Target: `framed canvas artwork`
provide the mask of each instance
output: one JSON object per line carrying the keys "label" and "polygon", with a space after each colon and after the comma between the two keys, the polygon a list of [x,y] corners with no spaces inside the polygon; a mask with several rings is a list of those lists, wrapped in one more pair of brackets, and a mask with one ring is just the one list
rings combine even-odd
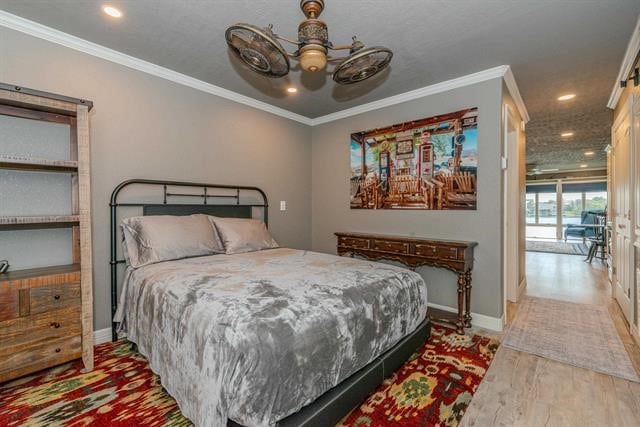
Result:
{"label": "framed canvas artwork", "polygon": [[350,159],[351,167],[350,190],[351,209],[415,209],[438,210],[475,210],[477,206],[478,143],[477,138],[477,108],[470,108],[456,112],[371,130],[353,133],[350,139]]}

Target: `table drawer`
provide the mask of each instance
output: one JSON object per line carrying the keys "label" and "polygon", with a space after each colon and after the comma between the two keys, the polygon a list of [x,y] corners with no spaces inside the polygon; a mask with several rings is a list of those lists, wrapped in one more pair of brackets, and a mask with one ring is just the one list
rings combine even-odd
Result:
{"label": "table drawer", "polygon": [[348,237],[340,236],[338,240],[338,244],[345,247],[363,249],[369,249],[369,239],[364,238]]}
{"label": "table drawer", "polygon": [[68,283],[64,284],[37,287],[30,289],[30,314],[36,314],[72,306],[79,306],[81,303],[81,294],[80,283]]}
{"label": "table drawer", "polygon": [[377,240],[373,239],[373,249],[376,250],[395,253],[407,254],[409,249],[409,244],[404,242],[393,241],[383,240]]}
{"label": "table drawer", "polygon": [[458,248],[453,247],[439,246],[427,244],[415,244],[415,255],[421,256],[429,258],[450,259],[458,259]]}
{"label": "table drawer", "polygon": [[0,341],[2,345],[0,349],[0,358],[6,357],[8,353],[12,353],[24,349],[39,345],[43,342],[48,340],[74,336],[81,334],[81,311],[80,306],[76,306],[58,310],[50,311],[34,315],[24,317],[20,317],[9,321],[0,322]]}
{"label": "table drawer", "polygon": [[3,356],[0,366],[0,382],[1,382],[49,367],[67,362],[82,356],[81,335],[75,336],[49,340],[41,342],[26,349],[17,351]]}

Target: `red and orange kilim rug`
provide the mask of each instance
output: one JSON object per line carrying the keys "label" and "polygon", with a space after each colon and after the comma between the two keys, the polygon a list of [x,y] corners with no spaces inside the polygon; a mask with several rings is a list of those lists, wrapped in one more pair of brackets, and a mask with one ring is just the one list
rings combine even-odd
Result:
{"label": "red and orange kilim rug", "polygon": [[[133,351],[130,342],[120,341],[99,345],[96,349],[95,370],[89,373],[82,373],[80,362],[75,362],[0,385],[0,426],[190,426],[190,422],[182,416],[176,402],[163,391],[158,377],[151,372],[145,359]],[[407,362],[378,388],[361,406],[350,413],[339,423],[340,427],[413,426],[454,426],[458,424],[474,393],[490,364],[498,345],[498,341],[478,336],[462,336],[447,328],[434,325],[431,339]]]}

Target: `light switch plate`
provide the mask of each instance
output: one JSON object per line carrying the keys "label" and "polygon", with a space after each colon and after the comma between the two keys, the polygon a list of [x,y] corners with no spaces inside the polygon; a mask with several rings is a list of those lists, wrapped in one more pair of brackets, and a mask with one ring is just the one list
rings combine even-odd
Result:
{"label": "light switch plate", "polygon": [[286,201],[280,201],[280,211],[286,211]]}

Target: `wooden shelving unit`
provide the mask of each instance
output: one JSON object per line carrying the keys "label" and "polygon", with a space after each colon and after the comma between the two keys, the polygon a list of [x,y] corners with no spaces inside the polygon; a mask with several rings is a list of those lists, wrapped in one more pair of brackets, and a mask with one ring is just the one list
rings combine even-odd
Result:
{"label": "wooden shelving unit", "polygon": [[9,285],[14,282],[27,280],[44,277],[48,277],[56,275],[63,275],[80,272],[80,264],[71,264],[67,265],[55,266],[18,270],[14,270],[1,275],[0,276],[0,286]]}
{"label": "wooden shelving unit", "polygon": [[0,155],[0,169],[25,170],[32,171],[62,172],[66,173],[78,171],[78,162],[70,160],[54,160],[28,157],[4,155]]}
{"label": "wooden shelving unit", "polygon": [[92,102],[0,83],[0,115],[69,125],[69,159],[48,159],[14,154],[0,153],[0,168],[19,172],[30,171],[68,174],[71,181],[71,213],[66,215],[8,216],[0,216],[0,232],[8,230],[59,228],[69,227],[72,231],[71,251],[73,264],[11,271],[0,274],[0,343],[0,382],[8,380],[81,357],[86,371],[93,370],[93,315],[90,198],[90,153],[88,112],[92,106]]}
{"label": "wooden shelving unit", "polygon": [[0,229],[50,228],[60,228],[78,226],[80,222],[80,215],[55,215],[53,216],[0,216]]}

